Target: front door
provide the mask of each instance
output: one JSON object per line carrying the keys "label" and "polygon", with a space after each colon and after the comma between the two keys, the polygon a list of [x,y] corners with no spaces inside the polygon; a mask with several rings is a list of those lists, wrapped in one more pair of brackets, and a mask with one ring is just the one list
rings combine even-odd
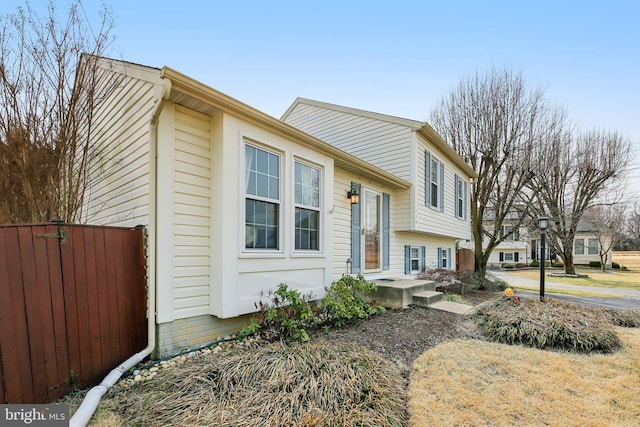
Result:
{"label": "front door", "polygon": [[365,271],[369,271],[380,270],[381,253],[380,230],[380,195],[365,188],[363,196],[364,200],[363,204],[364,210],[363,216],[364,230]]}

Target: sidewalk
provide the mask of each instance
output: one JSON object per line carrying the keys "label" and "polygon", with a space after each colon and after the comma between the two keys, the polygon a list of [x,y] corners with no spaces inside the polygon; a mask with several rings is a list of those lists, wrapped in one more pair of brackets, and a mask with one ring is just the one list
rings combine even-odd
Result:
{"label": "sidewalk", "polygon": [[[606,297],[610,297],[638,299],[638,307],[640,307],[640,290],[621,288],[610,288],[578,285],[559,283],[551,281],[552,278],[545,277],[545,293],[553,293],[554,290],[563,290],[594,293]],[[505,271],[489,271],[489,273],[513,287],[521,287],[539,289],[539,281],[525,278],[510,274]]]}

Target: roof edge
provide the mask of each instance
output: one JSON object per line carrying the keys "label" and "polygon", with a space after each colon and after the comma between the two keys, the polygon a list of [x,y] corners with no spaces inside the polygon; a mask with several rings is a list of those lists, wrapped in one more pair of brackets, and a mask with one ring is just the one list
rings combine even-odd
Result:
{"label": "roof edge", "polygon": [[168,80],[171,84],[171,89],[181,92],[235,115],[247,118],[257,123],[270,128],[280,134],[292,138],[341,162],[337,163],[347,164],[363,176],[396,189],[405,189],[411,186],[409,182],[370,164],[361,159],[335,147],[261,111],[229,96],[165,65],[161,70],[161,78]]}
{"label": "roof edge", "polygon": [[280,120],[285,120],[288,115],[293,111],[297,105],[302,104],[309,105],[361,116],[373,119],[387,122],[409,127],[416,131],[426,123],[410,119],[359,109],[351,107],[319,101],[301,97],[298,97],[290,107],[285,111]]}

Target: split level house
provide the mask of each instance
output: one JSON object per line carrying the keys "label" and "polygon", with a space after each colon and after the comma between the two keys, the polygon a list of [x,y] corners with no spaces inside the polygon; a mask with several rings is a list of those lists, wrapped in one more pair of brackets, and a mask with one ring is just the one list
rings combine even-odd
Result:
{"label": "split level house", "polygon": [[83,221],[93,224],[148,227],[148,278],[155,297],[156,357],[203,344],[244,327],[262,297],[281,283],[321,299],[327,286],[345,274],[361,273],[368,279],[411,276],[428,267],[455,268],[455,243],[470,238],[468,207],[468,186],[475,173],[427,124],[298,98],[281,121],[168,67],[156,68],[100,57],[99,77],[104,95],[91,121],[94,149],[90,184],[83,209]]}

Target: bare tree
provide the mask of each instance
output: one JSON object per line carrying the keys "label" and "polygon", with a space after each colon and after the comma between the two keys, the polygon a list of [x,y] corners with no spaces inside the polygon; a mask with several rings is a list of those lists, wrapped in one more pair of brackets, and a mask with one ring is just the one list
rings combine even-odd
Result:
{"label": "bare tree", "polygon": [[91,145],[90,118],[99,100],[95,90],[97,79],[97,62],[112,42],[113,19],[111,11],[103,5],[100,15],[100,24],[96,32],[83,17],[81,0],[74,0],[62,14],[56,9],[54,0],[50,0],[46,16],[39,16],[28,2],[15,13],[0,18],[0,188],[3,196],[0,202],[0,222],[41,222],[56,216],[68,222],[78,221],[88,178],[86,171],[92,155]]}
{"label": "bare tree", "polygon": [[598,251],[601,263],[601,268],[604,273],[612,250],[616,244],[621,238],[625,220],[625,212],[624,205],[607,205],[595,206],[587,210],[583,217],[583,222],[587,227],[595,236],[598,242]]}
{"label": "bare tree", "polygon": [[620,250],[640,250],[640,205],[636,202],[633,207],[633,208],[625,217],[625,223],[623,228],[624,235],[623,237],[616,247]]}
{"label": "bare tree", "polygon": [[[533,196],[531,192],[523,191],[533,178],[531,154],[547,132],[550,124],[563,124],[566,116],[562,110],[550,108],[546,103],[543,89],[529,89],[521,73],[493,69],[484,75],[478,74],[461,82],[448,96],[442,98],[431,114],[431,124],[466,162],[472,166],[479,176],[471,184],[471,223],[475,249],[476,271],[481,277],[485,276],[487,262],[492,251],[527,221]],[[513,227],[511,232],[502,233],[502,225],[506,218]]]}
{"label": "bare tree", "polygon": [[539,200],[539,204],[534,205],[533,214],[548,216],[550,220],[549,233],[549,244],[563,260],[566,274],[575,274],[573,259],[573,244],[578,225],[586,211],[594,206],[617,203],[610,196],[616,194],[616,180],[622,177],[628,161],[631,147],[629,140],[614,132],[590,131],[577,134],[566,132],[558,132],[551,135],[536,150],[536,157],[539,161],[534,178],[529,185],[532,192]]}

